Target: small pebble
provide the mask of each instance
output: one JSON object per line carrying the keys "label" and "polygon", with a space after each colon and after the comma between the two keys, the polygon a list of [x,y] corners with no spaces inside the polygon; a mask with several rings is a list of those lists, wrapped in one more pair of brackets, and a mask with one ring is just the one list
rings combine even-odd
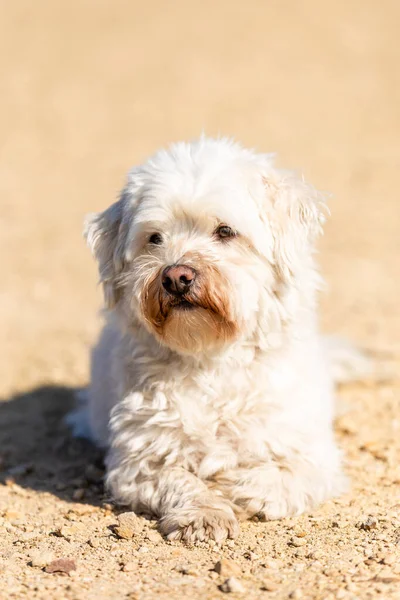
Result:
{"label": "small pebble", "polygon": [[81,488],[77,488],[73,493],[72,497],[74,501],[80,501],[84,498],[85,494],[85,489]]}
{"label": "small pebble", "polygon": [[77,534],[81,532],[82,532],[82,528],[83,528],[81,524],[75,523],[77,524],[66,525],[59,528],[55,531],[55,533],[58,537],[62,537],[66,539],[66,540],[70,540]]}
{"label": "small pebble", "polygon": [[241,582],[233,576],[225,580],[225,582],[220,586],[220,590],[226,593],[244,593],[245,589]]}
{"label": "small pebble", "polygon": [[122,567],[122,571],[127,572],[132,572],[137,570],[137,565],[135,562],[131,561],[124,563]]}
{"label": "small pebble", "polygon": [[259,557],[257,554],[251,551],[246,551],[243,555],[245,559],[252,561],[258,559]]}
{"label": "small pebble", "polygon": [[293,537],[292,537],[289,542],[289,545],[296,546],[294,547],[299,547],[304,546],[307,542],[307,540],[303,538]]}
{"label": "small pebble", "polygon": [[61,573],[70,574],[70,572],[76,570],[76,564],[74,560],[61,558],[53,561],[48,564],[45,568],[46,573]]}
{"label": "small pebble", "polygon": [[277,559],[268,559],[261,565],[265,567],[265,568],[274,569],[281,569],[283,566],[283,564],[281,560]]}
{"label": "small pebble", "polygon": [[382,555],[379,557],[381,562],[386,565],[393,565],[396,561],[396,555],[393,553],[387,553],[389,554]]}
{"label": "small pebble", "polygon": [[337,528],[341,529],[345,527],[346,525],[342,521],[334,520],[336,521],[332,521],[332,528]]}
{"label": "small pebble", "polygon": [[261,590],[268,591],[274,591],[278,589],[278,584],[275,582],[269,579],[264,579],[261,585]]}
{"label": "small pebble", "polygon": [[162,540],[162,538],[159,532],[155,530],[150,530],[146,533],[145,538],[145,539],[151,542],[156,544],[161,542]]}
{"label": "small pebble", "polygon": [[295,600],[302,598],[302,593],[300,589],[296,589],[290,593],[289,596],[290,599]]}
{"label": "small pebble", "polygon": [[31,562],[31,566],[34,567],[44,568],[54,560],[54,556],[52,552],[46,551],[35,550],[30,554]]}
{"label": "small pebble", "polygon": [[378,525],[377,519],[373,517],[368,517],[368,518],[359,523],[359,528],[363,530],[370,531],[368,530],[376,529]]}
{"label": "small pebble", "polygon": [[294,531],[295,536],[299,538],[303,538],[307,536],[307,532],[299,528],[295,528]]}
{"label": "small pebble", "polygon": [[185,575],[192,576],[199,576],[199,571],[194,568],[190,566],[182,566],[184,567],[180,567],[176,570],[181,573]]}
{"label": "small pebble", "polygon": [[223,558],[214,565],[214,571],[220,575],[227,578],[234,576],[242,575],[242,570],[236,563],[231,560]]}
{"label": "small pebble", "polygon": [[142,532],[144,525],[142,520],[133,512],[126,512],[119,515],[118,520],[118,525],[114,529],[115,533],[122,539],[132,539],[136,535]]}
{"label": "small pebble", "polygon": [[322,558],[323,557],[323,553],[319,550],[314,550],[307,555],[307,558],[314,560],[318,560]]}
{"label": "small pebble", "polygon": [[219,576],[217,572],[213,571],[210,571],[209,573],[209,577],[214,580],[217,579],[218,579]]}
{"label": "small pebble", "polygon": [[4,514],[4,518],[10,522],[19,521],[23,518],[23,514],[18,511],[10,509],[7,509]]}
{"label": "small pebble", "polygon": [[400,582],[400,578],[396,577],[388,576],[377,576],[372,580],[375,582],[387,584],[394,583],[398,583]]}

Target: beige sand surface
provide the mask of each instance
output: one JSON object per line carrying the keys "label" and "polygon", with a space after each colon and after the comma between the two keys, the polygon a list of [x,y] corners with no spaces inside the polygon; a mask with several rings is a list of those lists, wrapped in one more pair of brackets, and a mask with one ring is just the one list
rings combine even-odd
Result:
{"label": "beige sand surface", "polygon": [[[202,131],[233,135],[247,145],[279,153],[281,164],[298,168],[319,187],[332,193],[332,216],[321,246],[321,263],[330,291],[321,299],[323,329],[346,335],[369,349],[398,361],[400,350],[400,210],[399,185],[400,153],[400,5],[398,0],[365,1],[361,0],[177,0],[148,2],[105,0],[4,1],[0,8],[0,245],[1,267],[0,308],[0,464],[0,598],[92,600],[174,598],[206,599],[227,597],[349,599],[400,598],[400,379],[355,385],[339,391],[346,411],[338,420],[338,433],[353,486],[348,495],[302,518],[275,523],[246,523],[238,540],[220,549],[212,546],[188,548],[162,541],[148,521],[132,541],[118,539],[113,530],[118,515],[104,505],[95,451],[70,438],[60,418],[72,403],[72,389],[87,382],[88,350],[99,329],[100,292],[96,288],[96,269],[80,236],[84,213],[107,206],[114,198],[128,168],[160,146],[172,140],[197,136]],[[220,575],[211,570],[221,557],[232,561],[243,592],[225,593],[218,588],[230,573],[225,565]],[[47,573],[42,569],[54,558],[72,559],[78,568],[69,575]]]}

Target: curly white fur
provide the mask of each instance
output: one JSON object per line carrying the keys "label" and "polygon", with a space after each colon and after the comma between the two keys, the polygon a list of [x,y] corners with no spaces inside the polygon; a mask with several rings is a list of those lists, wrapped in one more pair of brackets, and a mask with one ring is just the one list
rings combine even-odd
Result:
{"label": "curly white fur", "polygon": [[[326,212],[323,197],[296,175],[276,168],[272,155],[257,155],[228,140],[211,140],[203,137],[198,142],[174,144],[131,171],[120,199],[103,213],[90,217],[86,227],[87,240],[98,261],[108,311],[107,322],[92,358],[92,381],[88,393],[88,417],[92,438],[107,450],[107,486],[118,503],[159,516],[161,530],[172,539],[201,540],[211,538],[219,542],[238,533],[237,519],[257,514],[269,520],[299,514],[343,490],[344,482],[332,429],[333,391],[316,320],[316,294],[320,282],[313,256],[314,241],[321,230]],[[173,264],[188,264],[198,275],[195,291],[187,298],[193,310],[181,310],[162,289],[162,269]],[[233,231],[231,239],[219,239],[216,232],[222,223]],[[157,244],[149,238],[157,232]]]}

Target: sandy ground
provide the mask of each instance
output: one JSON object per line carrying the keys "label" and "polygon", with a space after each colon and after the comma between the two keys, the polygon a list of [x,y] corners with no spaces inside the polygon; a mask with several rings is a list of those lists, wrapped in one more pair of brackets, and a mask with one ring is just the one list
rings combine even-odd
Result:
{"label": "sandy ground", "polygon": [[[120,539],[114,530],[119,518],[102,496],[100,458],[94,449],[70,437],[61,419],[72,402],[73,390],[87,382],[89,348],[99,329],[100,292],[96,289],[96,270],[80,236],[84,213],[107,206],[114,198],[127,168],[167,141],[197,136],[200,131],[233,135],[247,145],[279,153],[281,163],[299,168],[319,187],[332,193],[332,216],[319,254],[328,286],[321,310],[323,329],[348,336],[374,352],[398,362],[400,351],[399,271],[400,51],[398,36],[400,5],[397,0],[366,3],[362,0],[286,0],[131,2],[16,0],[0,7],[0,132],[0,247],[2,284],[0,290],[0,396],[0,598],[134,599],[171,598],[212,599],[230,595],[219,588],[233,572],[242,590],[229,594],[247,598],[400,599],[400,379],[349,386],[338,393],[345,410],[338,419],[337,430],[353,489],[345,496],[302,518],[274,523],[246,523],[238,540],[221,548],[209,546],[188,548],[161,540],[152,521],[139,520],[133,539]],[[69,574],[52,573],[55,559],[71,559],[60,564]],[[212,569],[223,558],[221,574]]]}

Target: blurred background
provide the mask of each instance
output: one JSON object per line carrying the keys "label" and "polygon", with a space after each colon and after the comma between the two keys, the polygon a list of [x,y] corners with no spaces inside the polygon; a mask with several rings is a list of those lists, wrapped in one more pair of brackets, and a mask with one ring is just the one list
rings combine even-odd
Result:
{"label": "blurred background", "polygon": [[331,192],[331,218],[322,241],[320,259],[329,288],[322,299],[322,328],[346,335],[367,347],[398,352],[400,347],[399,173],[400,161],[400,49],[399,38],[400,2],[393,0],[366,3],[362,0],[207,0],[197,1],[75,0],[35,1],[2,2],[0,29],[0,124],[1,140],[0,179],[0,241],[1,263],[0,312],[0,394],[3,398],[45,382],[79,385],[87,381],[88,351],[99,330],[100,289],[96,288],[97,271],[81,236],[83,218],[86,212],[103,209],[114,200],[129,168],[169,141],[196,137],[203,131],[210,135],[225,134],[263,152],[277,151],[281,165],[297,168],[318,188]]}

